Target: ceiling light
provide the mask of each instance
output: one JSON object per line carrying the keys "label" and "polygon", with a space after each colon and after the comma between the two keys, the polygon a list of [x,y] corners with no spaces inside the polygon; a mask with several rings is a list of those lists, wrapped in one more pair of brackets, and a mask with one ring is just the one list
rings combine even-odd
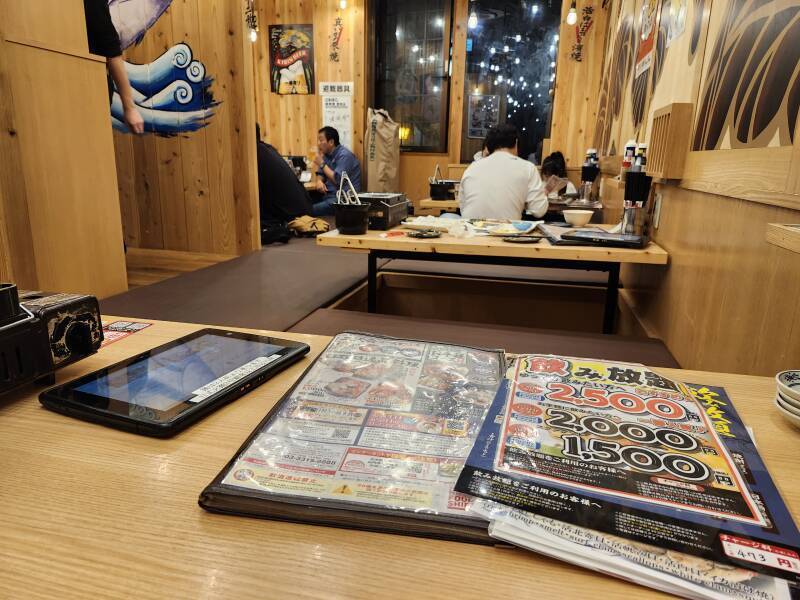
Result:
{"label": "ceiling light", "polygon": [[472,11],[470,15],[468,21],[468,27],[471,29],[475,29],[478,25],[478,18],[476,12]]}
{"label": "ceiling light", "polygon": [[339,5],[339,6],[341,10],[345,10],[347,7],[347,1],[345,0],[340,0]]}
{"label": "ceiling light", "polygon": [[414,53],[418,52],[419,50],[420,49],[418,45],[413,45],[411,49]]}
{"label": "ceiling light", "polygon": [[519,34],[518,33],[515,37],[515,41],[518,43],[521,42],[521,35]]}
{"label": "ceiling light", "polygon": [[539,12],[539,5],[535,3],[534,3],[531,10],[532,10],[532,14],[535,15]]}
{"label": "ceiling light", "polygon": [[497,53],[496,52],[496,49],[493,47],[490,48],[490,53],[493,54]]}
{"label": "ceiling light", "polygon": [[440,91],[440,89],[438,85],[435,85],[433,88],[433,92],[436,93]]}
{"label": "ceiling light", "polygon": [[517,57],[514,62],[516,63],[514,64],[518,64],[520,63],[520,59]]}
{"label": "ceiling light", "polygon": [[569,25],[576,25],[577,21],[576,0],[572,0],[568,14],[565,22]]}
{"label": "ceiling light", "polygon": [[504,54],[505,53],[509,52],[510,49],[508,45],[504,45],[503,50]]}
{"label": "ceiling light", "polygon": [[559,34],[555,34],[553,37],[553,39],[554,43],[559,41],[560,37]]}
{"label": "ceiling light", "polygon": [[479,66],[480,66],[481,69],[485,68],[485,62],[483,61],[481,61]]}
{"label": "ceiling light", "polygon": [[436,56],[434,55],[430,55],[428,58],[428,59],[430,62],[434,62],[436,60]]}
{"label": "ceiling light", "polygon": [[435,25],[440,28],[443,27],[444,23],[444,22],[443,18],[439,17],[435,19]]}

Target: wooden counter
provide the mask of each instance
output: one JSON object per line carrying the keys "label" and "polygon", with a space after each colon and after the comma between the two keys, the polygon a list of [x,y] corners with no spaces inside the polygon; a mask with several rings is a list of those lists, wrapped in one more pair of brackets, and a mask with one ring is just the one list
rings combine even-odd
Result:
{"label": "wooden counter", "polygon": [[[410,598],[497,599],[666,597],[653,591],[524,551],[400,536],[216,515],[205,512],[196,503],[199,494],[231,457],[258,422],[309,364],[310,357],[168,441],[146,438],[75,420],[47,411],[38,404],[37,389],[29,389],[0,398],[0,556],[0,598],[309,598]],[[800,456],[796,451],[799,432],[784,422],[771,405],[776,386],[771,378],[656,369],[673,378],[725,386],[745,422],[753,428],[760,451],[793,514],[800,510]],[[161,322],[105,348],[98,354],[58,373],[60,383],[201,328],[196,325]],[[311,344],[313,357],[321,351],[329,338],[296,334],[276,334]]]}

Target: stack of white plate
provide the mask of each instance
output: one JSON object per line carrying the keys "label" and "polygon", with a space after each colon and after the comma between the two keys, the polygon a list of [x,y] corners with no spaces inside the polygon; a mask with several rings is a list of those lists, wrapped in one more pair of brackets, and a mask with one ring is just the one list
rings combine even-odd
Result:
{"label": "stack of white plate", "polygon": [[800,426],[800,370],[788,370],[777,374],[776,379],[778,388],[775,403],[782,416],[799,428]]}

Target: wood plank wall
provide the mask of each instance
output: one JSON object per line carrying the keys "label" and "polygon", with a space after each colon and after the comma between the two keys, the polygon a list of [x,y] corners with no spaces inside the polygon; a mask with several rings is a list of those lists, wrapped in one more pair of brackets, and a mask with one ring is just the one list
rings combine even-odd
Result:
{"label": "wood plank wall", "polygon": [[[767,223],[800,223],[800,210],[768,205],[775,200],[763,189],[758,198],[734,197],[734,188],[726,196],[688,188],[696,181],[719,179],[725,173],[716,171],[714,160],[730,157],[728,180],[733,173],[739,180],[751,179],[754,183],[768,177],[761,169],[760,155],[768,159],[778,152],[786,155],[791,167],[800,168],[800,145],[795,137],[795,147],[705,151],[706,160],[687,167],[684,180],[656,185],[662,199],[659,229],[654,231],[654,239],[671,254],[668,268],[623,267],[624,297],[651,336],[661,337],[683,368],[770,376],[783,369],[797,368],[800,357],[800,254],[765,242]],[[622,107],[618,115],[608,113],[611,135],[608,143],[619,148],[629,136],[647,139],[651,113],[669,102],[696,102],[705,59],[715,44],[720,16],[714,12],[726,10],[726,3],[704,3],[706,12],[696,13],[698,3],[689,3],[690,10],[685,33],[673,42],[664,61],[661,77],[651,95],[640,130],[632,123],[630,80],[621,99]],[[614,0],[610,8],[611,14],[638,18],[642,0]],[[621,206],[623,188],[609,184],[607,176],[604,187],[604,204],[613,210]],[[700,40],[694,55],[690,55],[689,43],[695,17],[704,19],[698,26]],[[611,25],[610,43],[615,36],[616,20]],[[709,5],[714,26],[707,26]]]}
{"label": "wood plank wall", "polygon": [[[355,86],[353,101],[353,152],[363,162],[366,113],[365,32],[365,0],[349,0],[346,9],[340,9],[338,0],[256,0],[260,31],[258,41],[254,46],[255,106],[263,137],[283,154],[308,156],[312,148],[316,148],[317,132],[325,124],[321,122],[322,112],[319,82],[353,82]],[[315,93],[311,95],[282,96],[271,92],[270,85],[269,41],[269,24],[312,24],[314,28]],[[343,23],[339,63],[330,59],[330,37],[337,17],[342,17]]]}
{"label": "wood plank wall", "polygon": [[252,57],[244,19],[244,0],[175,0],[139,45],[126,51],[126,60],[141,64],[151,62],[174,45],[183,42],[191,47],[195,58],[205,65],[207,75],[215,79],[212,89],[216,101],[220,103],[205,129],[170,139],[147,135],[136,138],[126,134],[114,133],[121,204],[126,244],[132,247],[213,253],[225,255],[243,254],[259,248],[258,201],[255,156],[255,113],[252,104]]}

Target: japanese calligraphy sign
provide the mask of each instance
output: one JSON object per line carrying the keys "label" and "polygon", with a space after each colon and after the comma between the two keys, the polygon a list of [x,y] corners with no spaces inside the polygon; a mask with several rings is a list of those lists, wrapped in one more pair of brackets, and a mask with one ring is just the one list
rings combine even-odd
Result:
{"label": "japanese calligraphy sign", "polygon": [[[722,533],[768,545],[776,553],[796,553],[800,535],[741,421],[721,388],[676,382],[640,365],[545,355],[518,356],[509,369],[456,486],[455,490],[539,515],[653,545],[754,569],[747,553],[730,551],[721,538]],[[800,571],[768,569],[771,575],[793,579]]]}
{"label": "japanese calligraphy sign", "polygon": [[511,406],[506,413],[496,466],[500,469],[523,474],[534,479],[572,484],[579,488],[601,490],[607,494],[673,506],[681,509],[764,525],[755,503],[706,412],[685,387],[641,366],[532,355],[516,361],[510,390]]}

